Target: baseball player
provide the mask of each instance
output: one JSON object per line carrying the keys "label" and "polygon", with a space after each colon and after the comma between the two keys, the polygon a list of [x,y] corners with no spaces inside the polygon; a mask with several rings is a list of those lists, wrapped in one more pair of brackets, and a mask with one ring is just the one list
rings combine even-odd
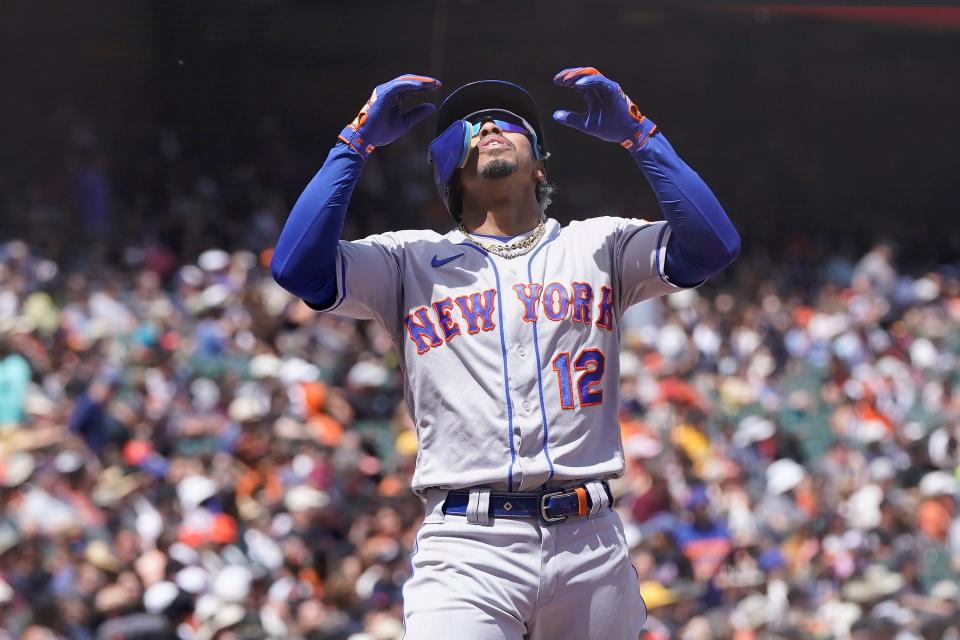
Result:
{"label": "baseball player", "polygon": [[407,74],[377,87],[296,203],[282,232],[271,265],[275,280],[317,310],[378,322],[393,336],[405,378],[405,396],[417,428],[420,447],[412,487],[425,500],[425,515],[412,558],[413,575],[404,586],[405,636],[411,640],[521,640],[637,640],[647,614],[606,480],[623,474],[624,458],[618,428],[619,321],[626,308],[642,300],[696,286],[732,262],[739,251],[739,235],[707,186],[677,155],[657,126],[643,115],[616,83],[589,67],[563,70],[554,80],[581,93],[587,112],[555,111],[555,121],[623,147],[653,187],[667,221],[591,217],[562,226],[544,214],[549,201],[544,133],[533,98],[516,84],[492,80],[467,84],[446,97],[437,114],[437,137],[428,147],[436,184],[457,228],[443,235],[428,230],[392,231],[355,241],[339,240],[348,202],[368,156],[438,110],[426,102],[404,112],[400,100],[411,92],[436,91],[441,83],[429,77]]}

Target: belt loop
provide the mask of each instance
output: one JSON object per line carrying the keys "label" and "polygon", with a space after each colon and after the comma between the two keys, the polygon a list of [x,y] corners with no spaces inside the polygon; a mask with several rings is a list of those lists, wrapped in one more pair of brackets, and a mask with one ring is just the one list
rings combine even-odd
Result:
{"label": "belt loop", "polygon": [[478,524],[485,525],[490,525],[490,505],[491,489],[486,487],[478,488],[477,520]]}
{"label": "belt loop", "polygon": [[486,487],[470,488],[466,516],[467,522],[473,524],[488,525],[490,522],[489,507],[491,489]]}
{"label": "belt loop", "polygon": [[466,515],[467,522],[473,524],[477,524],[477,508],[479,493],[477,489],[471,488],[469,491]]}
{"label": "belt loop", "polygon": [[602,510],[610,506],[610,502],[602,481],[593,480],[588,482],[584,485],[590,495],[591,501],[591,506],[588,518],[594,518],[598,516]]}

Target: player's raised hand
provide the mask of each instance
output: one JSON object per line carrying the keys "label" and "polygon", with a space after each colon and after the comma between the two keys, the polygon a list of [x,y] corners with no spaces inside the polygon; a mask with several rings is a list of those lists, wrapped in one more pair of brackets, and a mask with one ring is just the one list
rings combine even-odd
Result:
{"label": "player's raised hand", "polygon": [[344,128],[339,137],[365,158],[377,147],[394,141],[416,124],[429,116],[436,111],[436,106],[429,103],[420,104],[404,112],[401,108],[402,97],[414,92],[433,91],[441,86],[441,82],[428,76],[405,74],[376,87],[353,121]]}
{"label": "player's raised hand", "polygon": [[622,90],[618,84],[603,75],[594,67],[576,67],[563,70],[554,77],[555,84],[576,89],[587,103],[587,112],[573,112],[565,110],[558,110],[553,113],[553,119],[560,123],[607,141],[616,142],[628,149],[640,148],[656,130],[656,125],[640,113],[639,109]]}

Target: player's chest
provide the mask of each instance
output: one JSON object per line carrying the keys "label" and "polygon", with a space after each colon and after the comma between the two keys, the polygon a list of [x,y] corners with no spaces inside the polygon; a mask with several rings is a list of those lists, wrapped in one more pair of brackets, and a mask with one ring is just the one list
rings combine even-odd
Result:
{"label": "player's chest", "polygon": [[433,256],[404,278],[403,330],[407,339],[405,348],[420,355],[440,351],[467,351],[507,343],[529,341],[534,331],[539,342],[558,348],[572,348],[587,342],[616,340],[614,286],[607,265],[598,265],[597,257],[559,245],[534,255],[505,260],[459,244],[449,255]]}

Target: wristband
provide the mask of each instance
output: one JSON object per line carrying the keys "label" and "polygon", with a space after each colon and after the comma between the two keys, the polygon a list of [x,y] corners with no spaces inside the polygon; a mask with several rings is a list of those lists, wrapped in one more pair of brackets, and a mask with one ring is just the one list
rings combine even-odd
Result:
{"label": "wristband", "polygon": [[361,136],[358,128],[351,123],[342,130],[338,137],[339,140],[345,143],[359,155],[362,159],[366,160],[376,147],[371,144],[366,144]]}
{"label": "wristband", "polygon": [[631,117],[637,120],[638,124],[637,132],[631,137],[620,142],[621,146],[628,150],[631,153],[635,153],[640,150],[653,135],[659,131],[658,127],[648,118],[639,113],[639,111],[635,105],[631,103],[630,108]]}

